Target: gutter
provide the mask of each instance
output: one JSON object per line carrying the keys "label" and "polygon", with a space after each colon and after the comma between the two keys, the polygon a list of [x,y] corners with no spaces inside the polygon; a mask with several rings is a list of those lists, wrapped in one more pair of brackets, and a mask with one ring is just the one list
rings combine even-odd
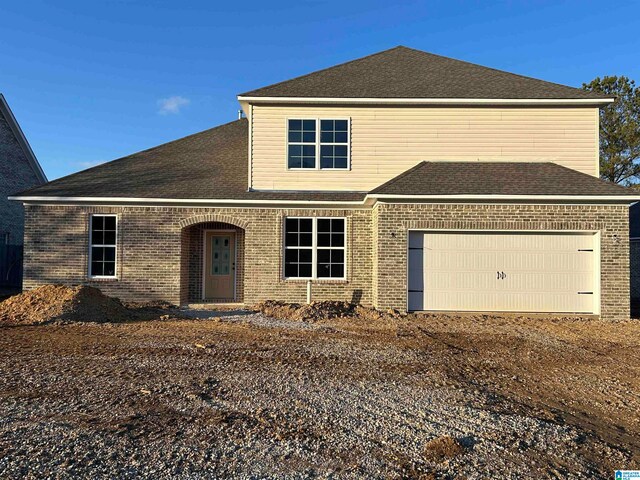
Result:
{"label": "gutter", "polygon": [[585,202],[604,203],[634,203],[640,201],[640,195],[499,195],[406,195],[384,194],[368,194],[362,201],[276,200],[201,199],[142,198],[130,197],[75,197],[53,196],[37,196],[23,195],[9,196],[7,199],[27,203],[59,204],[76,205],[119,204],[165,206],[170,205],[211,207],[222,206],[240,206],[244,207],[267,206],[304,206],[309,208],[326,206],[331,207],[370,207],[379,202],[424,203],[449,203],[458,202],[462,203],[477,202],[489,203],[500,202],[522,202],[529,203],[539,201],[543,203]]}
{"label": "gutter", "polygon": [[608,98],[591,99],[587,98],[581,99],[503,99],[499,98],[493,99],[463,98],[338,98],[316,97],[261,97],[239,95],[237,98],[239,102],[246,102],[252,104],[367,104],[396,105],[400,104],[409,105],[501,105],[560,106],[564,105],[569,106],[601,106],[612,103],[616,100],[612,97]]}

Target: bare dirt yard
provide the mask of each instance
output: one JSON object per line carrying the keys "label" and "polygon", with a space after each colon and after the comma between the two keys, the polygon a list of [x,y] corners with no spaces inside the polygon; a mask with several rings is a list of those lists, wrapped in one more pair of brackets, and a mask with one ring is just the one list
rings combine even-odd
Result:
{"label": "bare dirt yard", "polygon": [[287,312],[269,311],[277,319],[260,312],[182,312],[191,316],[216,316],[208,319],[168,318],[110,323],[70,323],[38,325],[0,323],[0,478],[431,478],[611,478],[615,469],[640,469],[640,322],[607,323],[594,320],[474,316],[360,316],[340,318],[287,319]]}

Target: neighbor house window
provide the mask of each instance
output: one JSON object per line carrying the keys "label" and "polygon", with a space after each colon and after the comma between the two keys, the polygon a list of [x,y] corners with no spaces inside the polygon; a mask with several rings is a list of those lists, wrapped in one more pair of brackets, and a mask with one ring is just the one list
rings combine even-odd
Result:
{"label": "neighbor house window", "polygon": [[285,218],[285,225],[284,274],[286,278],[315,279],[345,279],[345,266],[346,222],[345,218]]}
{"label": "neighbor house window", "polygon": [[349,169],[349,120],[345,119],[287,119],[288,139],[287,165],[289,169]]}
{"label": "neighbor house window", "polygon": [[90,217],[90,222],[89,273],[91,277],[116,277],[116,259],[117,225],[117,219],[115,215],[99,215],[97,214]]}

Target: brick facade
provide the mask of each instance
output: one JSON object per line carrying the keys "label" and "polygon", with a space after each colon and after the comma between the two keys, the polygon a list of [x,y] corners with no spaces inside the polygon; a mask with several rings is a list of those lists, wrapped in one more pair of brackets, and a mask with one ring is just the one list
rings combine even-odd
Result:
{"label": "brick facade", "polygon": [[[520,230],[596,230],[601,232],[601,314],[606,319],[629,318],[629,251],[627,206],[407,204],[378,204],[371,210],[236,208],[123,207],[27,206],[25,238],[25,288],[32,288],[45,283],[94,284],[106,293],[127,300],[163,299],[177,304],[201,300],[202,256],[202,231],[208,228],[235,228],[238,233],[237,300],[249,304],[270,298],[303,303],[306,299],[306,281],[287,280],[283,279],[282,230],[284,216],[339,216],[347,218],[347,280],[314,282],[313,298],[354,301],[384,309],[406,309],[406,261],[407,229]],[[88,280],[88,218],[91,213],[116,213],[119,220],[117,280]]]}
{"label": "brick facade", "polygon": [[[127,300],[165,300],[175,303],[201,301],[202,255],[202,231],[209,227],[233,225],[239,233],[239,279],[244,285],[237,285],[238,300],[248,304],[267,299],[278,299],[296,302],[306,302],[307,281],[283,279],[282,230],[285,216],[338,216],[347,218],[347,280],[325,280],[313,282],[313,299],[355,300],[366,305],[372,305],[371,286],[372,247],[371,214],[369,210],[230,209],[161,207],[91,207],[27,206],[26,212],[24,289],[29,289],[46,283],[86,284],[98,286],[107,294]],[[117,280],[92,280],[88,278],[88,226],[90,213],[112,213],[118,215],[118,251]]]}
{"label": "brick facade", "polygon": [[19,192],[36,186],[42,183],[31,167],[28,159],[3,114],[0,111],[0,241],[5,242],[5,235],[8,234],[8,244],[23,245],[23,228],[24,224],[23,213],[23,207],[20,202],[10,201],[7,197]]}
{"label": "brick facade", "polygon": [[407,229],[494,230],[528,230],[532,231],[551,230],[584,230],[601,232],[601,318],[616,320],[629,318],[629,263],[628,206],[524,205],[420,204],[379,204],[374,207],[374,214],[377,218],[377,274],[374,278],[374,295],[378,309],[406,308]]}

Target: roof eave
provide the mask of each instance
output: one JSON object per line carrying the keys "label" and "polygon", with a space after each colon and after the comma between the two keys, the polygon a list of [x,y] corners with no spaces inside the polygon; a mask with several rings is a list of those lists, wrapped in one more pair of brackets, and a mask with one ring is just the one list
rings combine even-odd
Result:
{"label": "roof eave", "polygon": [[615,101],[614,97],[598,98],[534,99],[483,98],[347,98],[317,97],[293,97],[271,96],[252,96],[238,95],[238,101],[250,104],[373,104],[392,105],[396,104],[409,105],[508,105],[553,106],[604,106]]}

